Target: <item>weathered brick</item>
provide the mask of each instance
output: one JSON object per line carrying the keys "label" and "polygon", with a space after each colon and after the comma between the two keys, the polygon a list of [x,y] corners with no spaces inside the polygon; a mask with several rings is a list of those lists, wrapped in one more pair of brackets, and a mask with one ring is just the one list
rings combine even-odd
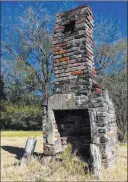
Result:
{"label": "weathered brick", "polygon": [[74,71],[70,74],[75,75],[79,75],[83,73],[83,70],[78,70],[80,71]]}
{"label": "weathered brick", "polygon": [[70,59],[67,57],[59,59],[57,59],[61,62],[62,61],[68,61]]}

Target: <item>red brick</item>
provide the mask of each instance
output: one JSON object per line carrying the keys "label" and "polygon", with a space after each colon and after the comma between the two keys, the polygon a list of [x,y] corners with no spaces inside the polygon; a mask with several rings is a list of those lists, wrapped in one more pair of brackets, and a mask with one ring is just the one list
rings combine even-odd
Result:
{"label": "red brick", "polygon": [[96,70],[92,68],[89,70],[94,74],[96,74]]}
{"label": "red brick", "polygon": [[69,60],[68,63],[71,64],[76,63],[76,60]]}
{"label": "red brick", "polygon": [[93,20],[92,16],[88,16],[88,18],[90,21],[94,21]]}
{"label": "red brick", "polygon": [[57,45],[61,47],[68,45],[67,44],[67,42],[63,42],[59,44]]}
{"label": "red brick", "polygon": [[63,54],[67,52],[67,51],[62,49],[62,50],[59,51],[58,54]]}
{"label": "red brick", "polygon": [[60,29],[63,30],[64,28],[64,26],[56,26],[55,29],[55,31]]}
{"label": "red brick", "polygon": [[59,61],[57,60],[55,60],[52,62],[56,63]]}
{"label": "red brick", "polygon": [[64,61],[68,61],[70,59],[67,57],[58,59],[60,62]]}
{"label": "red brick", "polygon": [[101,93],[102,91],[103,90],[99,88],[95,88],[96,93]]}
{"label": "red brick", "polygon": [[77,19],[76,24],[80,24],[86,21],[86,19],[80,19],[82,20],[78,20]]}
{"label": "red brick", "polygon": [[79,9],[74,11],[73,10],[72,15],[77,14],[79,14],[81,11],[81,9]]}
{"label": "red brick", "polygon": [[83,74],[83,70],[77,70],[79,71],[74,71],[70,74],[74,75],[78,75]]}
{"label": "red brick", "polygon": [[62,49],[60,47],[56,46],[54,46],[53,51],[53,52],[60,51]]}

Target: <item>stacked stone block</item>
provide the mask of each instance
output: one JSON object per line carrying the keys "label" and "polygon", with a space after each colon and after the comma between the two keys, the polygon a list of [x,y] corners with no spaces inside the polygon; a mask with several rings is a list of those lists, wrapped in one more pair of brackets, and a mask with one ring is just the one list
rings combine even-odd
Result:
{"label": "stacked stone block", "polygon": [[[93,26],[93,18],[91,10],[88,6],[82,6],[77,8],[70,11],[58,14],[56,18],[56,23],[54,32],[53,51],[55,60],[54,61],[54,71],[56,80],[55,83],[55,88],[53,96],[50,97],[48,101],[48,121],[46,126],[44,129],[44,155],[54,155],[59,152],[62,152],[66,147],[68,143],[71,143],[75,150],[78,150],[78,154],[81,150],[84,152],[85,158],[89,150],[93,156],[93,160],[96,159],[96,156],[101,156],[101,160],[105,167],[108,167],[113,165],[116,158],[117,144],[117,129],[115,113],[114,107],[112,102],[109,97],[108,92],[100,87],[96,80],[96,72],[94,67],[93,50],[92,30]],[[95,169],[95,174],[99,174],[100,165],[98,165],[96,171]],[[100,154],[94,153],[100,150]],[[93,161],[94,166],[94,167],[97,162]]]}

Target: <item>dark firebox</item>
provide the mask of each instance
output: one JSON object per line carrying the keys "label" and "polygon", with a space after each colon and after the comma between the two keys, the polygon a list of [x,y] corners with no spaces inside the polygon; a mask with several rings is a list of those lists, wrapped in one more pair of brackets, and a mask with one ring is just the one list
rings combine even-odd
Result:
{"label": "dark firebox", "polygon": [[74,152],[75,152],[83,158],[88,158],[89,156],[89,148],[91,141],[91,137],[90,124],[88,110],[85,110],[80,109],[76,110],[58,110],[54,111],[55,118],[58,128],[59,134],[60,132],[61,137],[67,137],[67,143],[69,143],[72,145],[73,151]]}

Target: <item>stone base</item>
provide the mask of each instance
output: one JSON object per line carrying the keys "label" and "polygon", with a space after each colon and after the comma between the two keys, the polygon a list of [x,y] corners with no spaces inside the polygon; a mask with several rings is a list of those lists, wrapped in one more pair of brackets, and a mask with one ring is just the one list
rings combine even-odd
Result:
{"label": "stone base", "polygon": [[[44,155],[54,155],[65,150],[67,143],[71,143],[72,147],[74,147],[78,152],[83,150],[85,155],[87,154],[91,145],[99,146],[99,152],[101,155],[101,161],[105,167],[109,167],[114,165],[114,161],[116,157],[117,143],[117,128],[116,121],[115,112],[113,104],[108,95],[107,91],[103,90],[99,92],[93,92],[88,95],[71,93],[69,94],[56,94],[49,98],[48,105],[48,122],[45,129],[47,135],[44,135],[45,141],[48,141],[48,145],[44,145]],[[96,159],[96,155],[92,157],[95,157],[94,164]],[[96,166],[97,170],[100,169]],[[96,172],[98,177],[98,172]],[[93,151],[92,154],[93,156]]]}

